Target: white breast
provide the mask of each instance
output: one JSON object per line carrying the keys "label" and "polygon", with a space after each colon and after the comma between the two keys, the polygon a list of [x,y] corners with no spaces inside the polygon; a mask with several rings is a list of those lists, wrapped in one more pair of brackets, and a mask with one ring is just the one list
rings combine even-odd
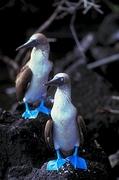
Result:
{"label": "white breast", "polygon": [[35,102],[40,100],[41,98],[41,96],[45,95],[47,87],[42,85],[47,81],[48,81],[49,74],[52,69],[52,64],[48,59],[48,55],[42,53],[42,51],[38,51],[38,53],[32,54],[31,55],[31,59],[28,65],[29,65],[30,69],[32,70],[32,74],[33,74],[29,88],[26,94],[25,95],[25,99],[29,102]]}
{"label": "white breast", "polygon": [[69,98],[67,98],[66,94],[61,93],[63,92],[57,91],[55,95],[54,104],[52,109],[51,114],[53,121],[54,126],[53,130],[54,138],[54,143],[55,149],[62,148],[60,149],[67,151],[65,150],[70,150],[74,148],[74,146],[79,146],[79,134],[76,120],[77,112],[76,108],[74,107]]}

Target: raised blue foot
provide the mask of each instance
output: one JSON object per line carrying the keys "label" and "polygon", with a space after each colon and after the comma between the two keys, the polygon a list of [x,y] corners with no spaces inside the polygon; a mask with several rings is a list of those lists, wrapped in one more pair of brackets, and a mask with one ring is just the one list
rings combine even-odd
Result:
{"label": "raised blue foot", "polygon": [[61,167],[66,163],[66,159],[65,159],[61,157],[59,149],[57,150],[56,151],[57,155],[57,159],[56,160],[52,160],[48,162],[47,166],[47,170],[57,170]]}
{"label": "raised blue foot", "polygon": [[82,158],[77,156],[78,152],[78,147],[75,147],[75,150],[73,155],[72,156],[68,156],[66,159],[72,163],[75,168],[83,169],[87,169],[87,165],[85,159]]}

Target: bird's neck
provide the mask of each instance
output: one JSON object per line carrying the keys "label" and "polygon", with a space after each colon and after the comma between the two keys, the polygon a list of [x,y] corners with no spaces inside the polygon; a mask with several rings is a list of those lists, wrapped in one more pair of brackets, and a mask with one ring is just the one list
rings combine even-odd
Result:
{"label": "bird's neck", "polygon": [[54,99],[55,97],[55,102],[63,103],[63,102],[67,103],[71,102],[71,88],[70,87],[66,87],[62,86],[64,87],[58,87],[56,91],[55,95]]}
{"label": "bird's neck", "polygon": [[41,70],[46,68],[46,64],[48,67],[49,62],[50,64],[49,57],[49,53],[45,51],[41,51],[40,49],[38,50],[35,48],[34,47],[31,53],[30,61],[28,63],[29,68],[33,71],[31,72],[35,72],[35,73],[40,71]]}
{"label": "bird's neck", "polygon": [[43,54],[47,54],[49,57],[50,50],[50,46],[48,42],[46,44],[42,45],[41,44],[38,46],[33,48],[33,52],[36,52],[34,53],[39,52],[41,51]]}
{"label": "bird's neck", "polygon": [[63,124],[63,127],[67,127],[68,123],[70,123],[70,125],[75,124],[75,121],[72,121],[72,119],[75,119],[77,114],[77,110],[76,109],[72,103],[71,98],[71,91],[70,86],[68,89],[63,87],[61,90],[61,88],[57,88],[54,99],[54,102],[53,107],[51,111],[51,116],[56,126],[58,125],[58,126]]}
{"label": "bird's neck", "polygon": [[41,62],[43,61],[44,62],[49,60],[49,51],[43,51],[39,49],[33,48],[32,52],[31,53],[31,61],[33,61],[38,62],[36,61]]}

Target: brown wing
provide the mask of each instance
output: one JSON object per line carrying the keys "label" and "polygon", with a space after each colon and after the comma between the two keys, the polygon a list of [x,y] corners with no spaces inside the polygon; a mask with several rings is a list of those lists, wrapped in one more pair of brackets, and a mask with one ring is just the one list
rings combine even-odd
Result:
{"label": "brown wing", "polygon": [[84,138],[86,135],[86,126],[84,121],[82,117],[80,116],[77,117],[78,129],[79,127],[80,141],[80,142],[83,147],[84,142]]}
{"label": "brown wing", "polygon": [[46,143],[50,148],[51,149],[53,150],[54,149],[53,136],[53,123],[52,119],[49,119],[46,124],[45,127],[44,134]]}
{"label": "brown wing", "polygon": [[16,89],[16,96],[18,100],[18,101],[22,101],[24,97],[24,95],[28,87],[29,82],[30,83],[32,76],[32,72],[30,68],[26,65],[26,66],[23,67],[18,75],[17,75],[15,83]]}

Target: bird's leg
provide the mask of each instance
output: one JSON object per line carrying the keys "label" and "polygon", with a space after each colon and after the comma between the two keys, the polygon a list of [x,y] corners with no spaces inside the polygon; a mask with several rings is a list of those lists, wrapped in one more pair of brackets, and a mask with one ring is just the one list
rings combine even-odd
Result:
{"label": "bird's leg", "polygon": [[57,159],[56,160],[52,160],[48,162],[47,166],[47,170],[57,170],[61,167],[64,166],[62,165],[66,163],[66,159],[62,158],[60,152],[60,151],[58,148],[56,151],[57,157]]}
{"label": "bird's leg", "polygon": [[44,106],[44,97],[42,97],[41,100],[40,106],[33,110],[30,110],[29,106],[28,105],[27,100],[26,102],[24,98],[24,101],[26,110],[23,114],[22,117],[24,117],[25,119],[29,118],[27,119],[32,119],[37,118],[37,117],[39,113],[40,112],[41,112],[48,115],[51,113],[51,110],[48,108]]}
{"label": "bird's leg", "polygon": [[26,102],[24,98],[24,102],[26,110],[22,115],[23,118],[28,119],[26,118],[30,119],[33,118],[32,115],[31,111],[28,105],[27,100]]}
{"label": "bird's leg", "polygon": [[66,159],[70,161],[73,165],[75,168],[83,169],[87,169],[87,165],[85,159],[84,159],[80,157],[78,157],[78,148],[76,145],[75,148],[74,152],[72,156],[68,156]]}
{"label": "bird's leg", "polygon": [[41,112],[48,115],[52,112],[51,111],[49,108],[45,107],[44,102],[44,97],[41,97],[41,103],[40,104],[35,110],[39,112],[37,113]]}
{"label": "bird's leg", "polygon": [[33,119],[37,117],[38,115],[38,111],[34,110],[30,110],[30,109],[26,100],[25,101],[25,97],[23,100],[25,105],[26,110],[22,115],[23,118],[28,119]]}

